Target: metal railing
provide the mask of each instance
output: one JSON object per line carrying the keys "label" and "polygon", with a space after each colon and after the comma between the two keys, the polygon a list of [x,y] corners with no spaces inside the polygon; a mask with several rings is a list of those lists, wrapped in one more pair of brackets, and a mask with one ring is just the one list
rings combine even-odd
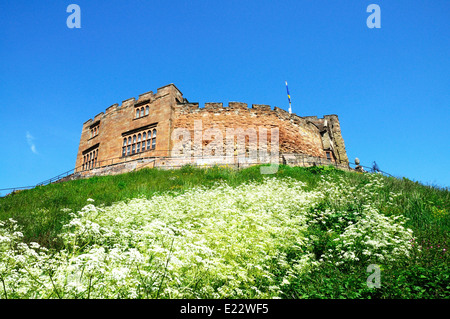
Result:
{"label": "metal railing", "polygon": [[353,163],[349,163],[349,166],[355,166],[354,170],[357,166],[359,166],[365,169],[363,172],[366,173],[380,173],[388,177],[396,177],[386,172],[379,169],[375,169],[372,167],[361,165],[360,164],[358,165]]}
{"label": "metal railing", "polygon": [[[179,156],[155,155],[156,152],[163,152],[167,154],[170,150],[151,150],[145,152],[112,158],[96,162],[94,166],[87,169],[86,170],[85,165],[81,165],[44,181],[32,186],[25,186],[0,189],[0,197],[3,197],[15,192],[34,188],[38,186],[42,186],[61,181],[77,173],[82,177],[90,175],[89,172],[99,168],[105,168],[116,165],[147,159],[161,160],[159,161],[178,159],[185,159],[189,162],[177,165],[169,165],[170,168],[179,168],[189,164],[195,166],[202,167],[209,164],[198,164],[192,161],[192,159],[185,156]],[[315,157],[303,154],[291,153],[303,158],[302,159],[302,166],[323,166],[321,165],[333,166],[341,170],[347,164],[340,164],[334,161],[319,157]],[[357,165],[349,162],[347,167],[353,170],[358,166],[364,168],[363,173],[372,173],[377,172],[389,177],[395,177],[388,173],[372,167],[361,165]],[[248,163],[236,161],[238,162],[233,164],[234,163],[227,162],[223,163],[213,162],[208,165],[226,166],[233,166],[238,169],[246,167],[256,164],[265,164],[260,162]],[[212,157],[203,157],[203,156],[196,159],[207,159]],[[8,193],[2,196],[2,191],[8,191]],[[236,158],[240,157],[235,154],[231,156],[231,157]],[[230,156],[224,156],[222,158],[228,159]],[[355,168],[350,167],[355,165]]]}

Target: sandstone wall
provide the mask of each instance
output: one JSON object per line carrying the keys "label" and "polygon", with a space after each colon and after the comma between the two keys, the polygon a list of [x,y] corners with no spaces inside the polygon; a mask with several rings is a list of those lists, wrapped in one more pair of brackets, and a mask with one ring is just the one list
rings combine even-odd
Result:
{"label": "sandstone wall", "polygon": [[[123,101],[121,105],[115,104],[109,107],[103,112],[83,124],[76,164],[76,168],[82,166],[83,162],[83,155],[92,148],[98,148],[97,166],[111,164],[125,159],[121,159],[122,153],[124,134],[147,126],[156,127],[157,131],[156,146],[155,150],[146,151],[146,155],[163,156],[167,155],[170,147],[170,135],[171,127],[172,107],[177,101],[181,101],[182,95],[174,85],[169,85],[158,89],[157,93],[149,92],[140,95],[138,99],[133,98]],[[149,106],[149,114],[142,117],[136,118],[135,113],[136,109]],[[90,127],[98,125],[98,135],[91,137]],[[133,156],[127,156],[127,159],[140,157],[143,154],[137,154]]]}
{"label": "sandstone wall", "polygon": [[[137,99],[133,98],[123,101],[121,105],[115,104],[105,110],[83,124],[76,164],[79,172],[83,163],[83,155],[92,153],[96,155],[97,167],[113,165],[146,157],[168,157],[176,141],[172,141],[172,133],[178,128],[188,129],[194,141],[194,126],[197,121],[201,121],[202,131],[200,132],[204,149],[212,138],[205,137],[205,133],[210,127],[221,131],[225,143],[227,129],[254,129],[260,142],[259,129],[264,128],[268,130],[266,140],[270,150],[271,129],[278,128],[279,132],[279,154],[302,154],[318,158],[326,158],[332,153],[331,161],[343,164],[348,164],[348,160],[337,115],[327,115],[322,118],[312,117],[301,117],[276,107],[254,104],[249,108],[246,103],[236,102],[229,102],[227,107],[220,103],[205,103],[204,108],[200,108],[198,103],[189,103],[175,85],[170,84],[158,89],[156,94],[149,92],[140,95]],[[143,128],[157,128],[156,148],[128,156],[122,156],[123,138],[142,131]],[[136,109],[149,107],[149,114],[136,118]]]}
{"label": "sandstone wall", "polygon": [[296,116],[276,107],[273,111],[269,105],[257,105],[253,104],[251,108],[247,108],[247,104],[238,102],[229,102],[227,107],[223,107],[223,103],[205,103],[205,108],[199,108],[198,104],[187,103],[177,105],[174,110],[173,128],[185,128],[189,130],[193,139],[195,121],[201,120],[203,131],[212,128],[220,129],[225,141],[226,129],[229,128],[255,129],[259,141],[259,127],[267,128],[268,134],[267,143],[270,144],[270,132],[271,128],[279,128],[279,151],[282,152],[307,154],[318,157],[325,157],[325,153],[318,128],[300,117]]}

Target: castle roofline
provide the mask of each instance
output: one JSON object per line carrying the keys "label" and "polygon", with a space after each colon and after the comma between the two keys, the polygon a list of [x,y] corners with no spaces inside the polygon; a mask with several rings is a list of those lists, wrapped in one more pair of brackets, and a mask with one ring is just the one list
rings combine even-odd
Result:
{"label": "castle roofline", "polygon": [[172,83],[171,83],[169,84],[168,84],[157,89],[157,91],[158,91],[167,87],[172,86],[182,95],[184,94]]}

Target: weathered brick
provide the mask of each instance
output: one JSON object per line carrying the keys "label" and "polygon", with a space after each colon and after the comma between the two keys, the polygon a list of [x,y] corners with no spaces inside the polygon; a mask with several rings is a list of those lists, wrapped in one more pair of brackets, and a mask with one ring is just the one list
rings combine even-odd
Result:
{"label": "weathered brick", "polygon": [[[171,138],[173,130],[177,128],[188,128],[193,138],[194,121],[201,120],[203,132],[211,128],[220,129],[225,142],[226,129],[255,129],[259,140],[259,128],[267,128],[268,146],[270,142],[270,128],[279,128],[279,153],[303,154],[326,159],[326,151],[332,152],[337,163],[348,164],[348,160],[339,122],[337,115],[325,115],[323,119],[315,116],[301,117],[276,107],[272,110],[269,105],[254,104],[249,109],[246,103],[236,102],[229,102],[227,108],[221,103],[206,103],[204,108],[199,108],[198,103],[189,103],[175,85],[170,84],[158,89],[156,95],[152,91],[139,95],[138,100],[131,98],[123,101],[121,105],[116,104],[112,105],[105,110],[83,124],[76,164],[76,168],[83,165],[83,152],[98,144],[98,154],[97,161],[99,166],[120,163],[143,155],[148,156],[169,156],[173,145]],[[123,133],[137,130],[152,124],[157,128],[156,149],[132,156],[122,157]],[[149,115],[136,118],[136,109],[149,107]],[[98,125],[98,135],[91,137],[90,133],[91,127]]]}

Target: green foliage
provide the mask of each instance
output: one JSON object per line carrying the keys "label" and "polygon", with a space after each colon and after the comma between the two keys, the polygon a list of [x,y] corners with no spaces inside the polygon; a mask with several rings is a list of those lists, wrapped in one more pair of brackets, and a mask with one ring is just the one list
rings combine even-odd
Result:
{"label": "green foliage", "polygon": [[[450,192],[446,189],[427,186],[405,179],[388,178],[378,174],[364,174],[341,171],[332,166],[296,167],[280,165],[275,175],[261,175],[259,165],[237,171],[223,166],[201,169],[189,165],[177,170],[145,169],[127,174],[97,177],[42,186],[20,192],[0,199],[0,298],[58,298],[62,295],[79,298],[162,298],[175,296],[201,298],[231,297],[250,298],[258,297],[307,298],[450,298],[448,240],[450,228]],[[381,265],[381,288],[368,288],[366,267],[372,262]],[[101,258],[90,273],[83,270],[79,282],[68,285],[78,266],[89,267],[88,259]],[[32,285],[35,292],[19,293],[28,285]],[[181,264],[172,264],[171,256],[176,256]],[[34,278],[48,282],[41,286]],[[70,272],[60,272],[71,267],[76,267]],[[85,201],[93,198],[95,206]],[[111,287],[101,286],[106,281]],[[135,260],[131,264],[124,260]]]}

